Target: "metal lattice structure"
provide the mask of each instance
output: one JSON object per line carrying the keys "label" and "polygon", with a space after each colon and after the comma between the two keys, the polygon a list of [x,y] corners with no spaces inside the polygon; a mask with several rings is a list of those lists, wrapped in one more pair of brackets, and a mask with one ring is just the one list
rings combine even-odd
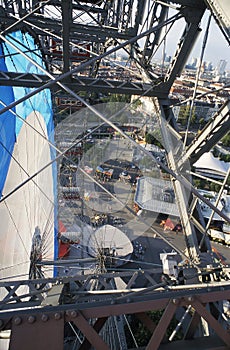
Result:
{"label": "metal lattice structure", "polygon": [[[4,86],[19,86],[32,89],[25,97],[1,108],[0,115],[42,90],[49,88],[55,98],[64,95],[77,100],[100,118],[102,123],[108,123],[133,145],[135,142],[89,103],[92,93],[132,95],[150,97],[152,109],[159,124],[167,159],[167,165],[147,154],[171,177],[186,241],[188,265],[182,269],[185,283],[178,285],[171,280],[165,279],[158,283],[155,279],[157,274],[162,274],[162,269],[153,268],[131,271],[113,271],[63,278],[10,281],[0,281],[0,288],[5,296],[0,303],[0,331],[11,331],[9,349],[81,349],[129,349],[123,340],[105,340],[103,329],[113,323],[119,331],[118,323],[131,315],[136,317],[151,332],[146,349],[172,349],[176,346],[209,349],[228,349],[230,345],[229,320],[222,310],[223,301],[230,299],[228,267],[214,261],[205,223],[201,215],[198,198],[230,224],[229,219],[194,188],[185,174],[185,162],[190,161],[193,165],[203,153],[211,149],[229,130],[229,100],[225,102],[213,118],[178,158],[177,147],[181,139],[172,110],[169,95],[173,84],[182,71],[200,31],[200,23],[206,11],[211,10],[229,43],[229,18],[225,11],[229,9],[229,4],[215,1],[186,0],[168,1],[133,0],[55,1],[13,1],[1,1],[0,13],[1,29],[0,38],[2,43],[6,42],[6,37],[16,30],[31,33],[41,50],[46,67],[42,74],[0,71],[0,84]],[[152,59],[166,39],[170,29],[178,21],[183,22],[184,29],[176,44],[174,56],[166,71],[158,73]],[[121,74],[117,77],[103,76],[103,68],[119,50],[123,50],[136,69],[135,73],[130,64],[130,74],[127,78]],[[175,314],[178,321],[176,332],[183,327],[183,337],[174,342],[174,333],[169,337],[166,333],[168,326]],[[164,310],[157,324],[149,317],[149,311]],[[117,280],[125,282],[126,287],[117,287]],[[24,295],[19,291],[22,286],[27,286]],[[161,234],[152,227],[152,234]],[[68,327],[72,329],[71,338],[67,330]]]}

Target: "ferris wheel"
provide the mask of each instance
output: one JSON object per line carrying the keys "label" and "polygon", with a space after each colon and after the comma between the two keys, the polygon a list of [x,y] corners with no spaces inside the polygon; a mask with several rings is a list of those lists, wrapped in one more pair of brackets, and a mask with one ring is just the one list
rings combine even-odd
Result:
{"label": "ferris wheel", "polygon": [[[160,349],[167,337],[168,350],[175,339],[180,342],[191,339],[197,348],[207,341],[207,348],[230,345],[229,333],[225,330],[229,322],[229,274],[228,229],[230,222],[228,214],[229,168],[213,156],[213,150],[227,150],[219,143],[229,131],[229,95],[227,79],[213,87],[204,88],[204,80],[208,85],[208,74],[205,70],[204,55],[207,48],[212,18],[216,21],[220,29],[219,35],[229,42],[229,6],[227,2],[211,1],[152,1],[115,0],[109,1],[37,2],[5,1],[1,2],[1,129],[1,175],[0,179],[1,243],[1,300],[0,323],[3,349],[15,349],[20,343],[22,348],[67,349],[125,349],[144,346],[148,349]],[[197,66],[184,69],[202,28],[204,32]],[[215,101],[212,115],[202,122],[196,115],[200,103]],[[151,332],[142,339],[137,331],[137,318],[142,331],[146,327]],[[212,166],[207,169],[202,162],[206,155],[212,158]],[[184,91],[177,89],[178,80],[183,81]],[[167,57],[168,49],[173,52],[172,57]],[[156,310],[160,310],[160,316],[156,318]],[[165,334],[169,325],[170,334]]]}

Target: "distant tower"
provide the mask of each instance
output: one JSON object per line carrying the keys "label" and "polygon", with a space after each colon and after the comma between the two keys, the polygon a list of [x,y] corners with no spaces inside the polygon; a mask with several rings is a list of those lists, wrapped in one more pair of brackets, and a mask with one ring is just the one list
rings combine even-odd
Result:
{"label": "distant tower", "polygon": [[196,62],[196,64],[195,68],[199,68],[201,63],[201,59],[199,57]]}
{"label": "distant tower", "polygon": [[216,68],[216,75],[220,75],[220,76],[224,75],[227,64],[227,61],[225,60],[220,60]]}
{"label": "distant tower", "polygon": [[206,62],[206,69],[207,71],[211,71],[213,69],[212,64],[211,62]]}
{"label": "distant tower", "polygon": [[191,66],[194,68],[198,67],[197,66],[197,58],[193,57],[191,62]]}

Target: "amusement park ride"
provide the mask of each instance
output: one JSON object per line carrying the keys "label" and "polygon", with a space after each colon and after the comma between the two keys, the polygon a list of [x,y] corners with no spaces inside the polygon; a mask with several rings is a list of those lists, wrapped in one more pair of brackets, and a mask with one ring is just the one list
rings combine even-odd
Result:
{"label": "amusement park ride", "polygon": [[[229,132],[230,118],[229,110],[230,102],[226,101],[201,132],[195,136],[190,144],[185,141],[184,151],[178,150],[181,139],[173,112],[170,90],[176,78],[180,75],[201,30],[201,20],[207,12],[214,18],[226,40],[230,45],[230,3],[226,0],[108,0],[73,0],[52,0],[38,1],[0,0],[1,44],[0,92],[1,106],[1,171],[5,174],[0,180],[1,191],[0,208],[1,217],[0,230],[1,249],[0,286],[0,349],[46,350],[77,349],[128,349],[124,329],[125,321],[134,316],[151,332],[145,349],[230,349],[229,318],[223,311],[223,303],[230,301],[230,268],[214,259],[206,225],[199,204],[201,200],[229,224],[230,219],[195,188],[186,173],[187,161],[192,166],[204,153],[209,151]],[[154,276],[162,272],[159,268],[106,270],[102,268],[93,273],[83,273],[64,277],[57,274],[55,268],[46,276],[42,272],[46,266],[71,263],[57,260],[57,248],[52,241],[56,231],[55,224],[51,223],[56,214],[53,175],[55,171],[55,160],[64,155],[56,148],[57,156],[49,153],[49,147],[54,145],[49,107],[54,100],[61,101],[65,95],[69,101],[77,101],[77,108],[85,106],[91,113],[95,113],[102,123],[107,123],[133,145],[135,141],[120,129],[118,125],[89,103],[89,95],[99,93],[103,94],[117,94],[148,98],[151,103],[151,110],[160,126],[162,142],[166,153],[167,165],[149,154],[153,161],[170,176],[175,194],[186,246],[183,258],[187,261],[181,268],[183,284],[176,273],[173,278],[166,274],[160,283],[155,282]],[[161,75],[156,70],[154,61],[155,53],[164,45],[171,29],[178,21],[185,30],[175,38],[175,53],[170,63]],[[100,76],[101,69],[118,52],[125,54],[131,71],[136,68],[130,79],[123,79],[122,74],[115,78]],[[25,247],[28,242],[30,259],[27,265],[17,260],[17,244]],[[42,231],[53,232],[49,244],[52,248],[46,261],[41,254],[44,244]],[[167,337],[166,332],[171,321],[175,316],[177,323],[175,333],[180,330],[181,338],[174,341],[174,336]],[[154,323],[148,312],[163,310],[158,323]],[[14,161],[18,155],[17,162],[23,161],[20,171],[10,164],[10,156]],[[43,226],[39,224],[49,211],[49,223]],[[26,200],[28,204],[25,215],[18,211]],[[36,147],[37,133],[43,138],[41,146]],[[37,221],[30,219],[41,210],[38,204],[43,207]],[[41,151],[41,161],[30,167]],[[31,241],[27,242],[26,231],[33,232]],[[163,236],[156,228],[152,228],[153,235]],[[13,231],[20,239],[12,243]],[[36,183],[40,195],[31,188]],[[139,348],[131,329],[135,347]],[[220,190],[225,190],[225,179]],[[31,272],[26,278],[28,265]],[[142,286],[134,284],[139,279]],[[17,269],[21,263],[23,270]]]}

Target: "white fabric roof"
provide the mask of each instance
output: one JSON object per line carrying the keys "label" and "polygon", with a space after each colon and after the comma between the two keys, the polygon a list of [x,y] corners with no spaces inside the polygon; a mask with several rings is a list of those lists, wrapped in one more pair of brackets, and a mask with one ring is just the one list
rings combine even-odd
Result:
{"label": "white fabric roof", "polygon": [[211,152],[205,152],[199,159],[195,164],[194,162],[194,167],[196,168],[197,172],[201,172],[214,177],[224,177],[226,174],[230,165],[230,163],[227,163],[223,161],[221,161],[217,158],[215,158]]}
{"label": "white fabric roof", "polygon": [[90,255],[94,256],[98,256],[98,250],[107,248],[111,249],[115,248],[117,257],[123,258],[127,256],[133,252],[133,246],[131,242],[124,232],[123,232],[118,228],[107,224],[100,227],[92,234],[89,240],[88,246]]}

